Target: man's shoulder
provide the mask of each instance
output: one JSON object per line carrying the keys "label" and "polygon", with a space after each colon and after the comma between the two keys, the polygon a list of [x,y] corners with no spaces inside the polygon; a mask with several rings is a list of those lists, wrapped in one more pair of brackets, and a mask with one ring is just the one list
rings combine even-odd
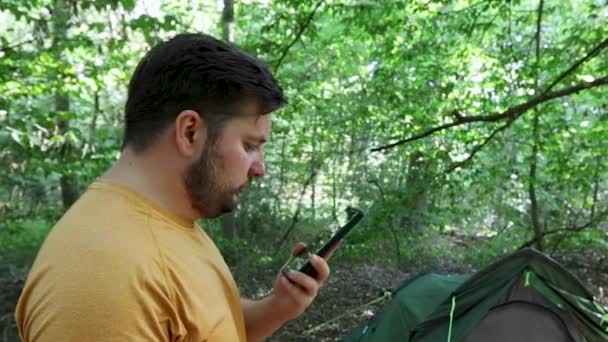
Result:
{"label": "man's shoulder", "polygon": [[66,263],[70,260],[76,260],[80,263],[92,262],[99,265],[118,262],[125,266],[137,267],[137,264],[155,262],[159,252],[157,242],[151,232],[149,214],[118,194],[89,188],[55,225],[51,230],[39,253],[38,259],[56,260],[60,258],[62,263]]}
{"label": "man's shoulder", "polygon": [[145,216],[145,212],[139,210],[138,205],[128,197],[117,191],[113,191],[99,182],[95,182],[89,186],[87,190],[82,195],[66,212],[57,224],[57,226],[74,224],[82,226],[89,225],[104,225],[127,222],[140,223]]}

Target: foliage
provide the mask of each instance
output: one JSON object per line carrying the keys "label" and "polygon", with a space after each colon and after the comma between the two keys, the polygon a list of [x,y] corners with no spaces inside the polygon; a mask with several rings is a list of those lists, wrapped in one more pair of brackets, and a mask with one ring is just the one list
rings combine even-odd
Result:
{"label": "foliage", "polygon": [[[591,249],[604,256],[608,251],[608,144],[608,94],[606,85],[608,25],[608,2],[604,0],[535,1],[441,0],[409,1],[393,0],[371,1],[360,0],[314,1],[275,0],[237,2],[234,31],[235,43],[268,62],[291,100],[289,106],[275,116],[273,136],[266,155],[270,176],[254,184],[237,211],[238,239],[222,240],[220,221],[204,223],[233,264],[250,256],[263,263],[280,263],[292,243],[303,238],[315,246],[343,221],[342,210],[348,205],[361,207],[368,215],[336,257],[369,261],[369,255],[404,268],[417,263],[443,264],[447,259],[478,265],[525,245],[537,245],[540,239],[551,254],[573,254],[582,249]],[[3,264],[27,266],[49,228],[70,204],[70,193],[78,194],[116,160],[121,146],[122,114],[128,79],[140,57],[151,45],[180,31],[203,31],[219,36],[221,9],[216,2],[80,1],[8,1],[0,3],[0,166],[5,171],[0,181],[0,246]],[[532,214],[540,218],[535,227]],[[538,206],[530,205],[533,194]]]}

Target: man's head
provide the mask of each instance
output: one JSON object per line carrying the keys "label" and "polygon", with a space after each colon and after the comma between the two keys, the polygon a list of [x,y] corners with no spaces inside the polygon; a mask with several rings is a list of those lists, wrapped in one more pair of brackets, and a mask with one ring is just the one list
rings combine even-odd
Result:
{"label": "man's head", "polygon": [[139,63],[130,82],[125,114],[126,124],[123,148],[129,148],[137,154],[147,153],[161,141],[168,142],[184,166],[181,174],[193,208],[203,217],[214,217],[235,208],[238,194],[252,178],[264,175],[264,162],[263,145],[270,133],[270,113],[285,104],[285,98],[275,79],[261,61],[248,55],[234,47],[203,34],[183,34],[153,47]]}

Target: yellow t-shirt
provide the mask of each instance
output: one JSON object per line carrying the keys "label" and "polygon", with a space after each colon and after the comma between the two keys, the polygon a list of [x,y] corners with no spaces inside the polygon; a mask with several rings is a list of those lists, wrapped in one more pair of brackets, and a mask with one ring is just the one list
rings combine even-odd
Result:
{"label": "yellow t-shirt", "polygon": [[127,187],[100,180],[94,183],[53,228],[40,250],[30,272],[16,309],[16,317],[21,338],[26,341],[246,341],[245,328],[238,289],[226,264],[213,242],[200,227],[163,209]]}

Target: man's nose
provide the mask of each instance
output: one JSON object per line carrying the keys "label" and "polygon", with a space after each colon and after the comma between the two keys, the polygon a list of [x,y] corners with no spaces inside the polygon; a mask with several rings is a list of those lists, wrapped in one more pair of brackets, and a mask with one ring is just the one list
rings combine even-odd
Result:
{"label": "man's nose", "polygon": [[265,166],[264,161],[254,161],[251,166],[248,173],[249,177],[261,177],[265,175]]}

